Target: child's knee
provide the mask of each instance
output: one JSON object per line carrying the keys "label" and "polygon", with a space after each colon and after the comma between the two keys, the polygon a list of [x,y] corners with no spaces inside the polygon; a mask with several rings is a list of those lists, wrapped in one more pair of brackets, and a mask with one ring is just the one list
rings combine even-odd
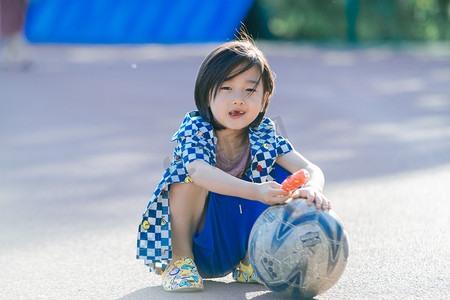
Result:
{"label": "child's knee", "polygon": [[200,204],[202,207],[205,202],[209,192],[205,189],[199,186],[194,183],[175,183],[170,186],[169,193],[169,203],[173,204],[181,201],[185,205]]}
{"label": "child's knee", "polygon": [[174,191],[175,193],[179,192],[191,194],[206,194],[209,192],[208,191],[192,182],[188,183],[173,183],[170,187],[170,191],[173,195]]}

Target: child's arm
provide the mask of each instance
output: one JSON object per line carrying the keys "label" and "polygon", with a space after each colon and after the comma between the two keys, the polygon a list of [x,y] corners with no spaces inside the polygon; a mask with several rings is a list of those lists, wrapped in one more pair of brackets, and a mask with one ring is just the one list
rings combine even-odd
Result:
{"label": "child's arm", "polygon": [[325,181],[324,176],[320,168],[309,161],[304,157],[300,154],[294,150],[284,155],[278,157],[276,162],[282,167],[292,173],[296,172],[303,168],[309,171],[310,175],[310,178],[306,184],[292,194],[292,198],[306,198],[309,206],[315,201],[317,208],[327,209],[331,208],[331,203],[322,193]]}
{"label": "child's arm", "polygon": [[195,160],[195,161],[187,165],[187,170],[194,183],[210,191],[221,194],[240,197],[251,200],[256,200],[271,205],[284,203],[292,194],[281,189],[281,185],[275,182],[254,183],[242,180],[226,173],[218,168],[212,166],[201,160]]}

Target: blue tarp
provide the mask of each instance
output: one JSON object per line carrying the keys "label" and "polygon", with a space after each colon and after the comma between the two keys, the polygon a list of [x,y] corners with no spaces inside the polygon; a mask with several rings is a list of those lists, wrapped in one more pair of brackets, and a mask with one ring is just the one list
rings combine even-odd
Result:
{"label": "blue tarp", "polygon": [[28,9],[25,30],[26,37],[30,42],[45,43],[88,43],[99,44],[136,43],[185,43],[208,42],[220,42],[231,38],[244,20],[254,0],[35,0],[30,2]]}

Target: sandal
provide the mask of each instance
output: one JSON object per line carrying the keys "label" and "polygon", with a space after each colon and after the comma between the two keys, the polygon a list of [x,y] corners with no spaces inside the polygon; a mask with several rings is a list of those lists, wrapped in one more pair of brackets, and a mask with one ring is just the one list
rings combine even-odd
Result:
{"label": "sandal", "polygon": [[196,266],[193,260],[189,257],[185,257],[175,261],[168,266],[164,272],[162,276],[162,284],[165,291],[174,292],[183,291],[181,292],[195,291],[199,291],[203,290],[203,280],[199,274]]}
{"label": "sandal", "polygon": [[237,282],[250,283],[257,283],[261,284],[261,282],[250,264],[248,266],[243,264],[242,260],[239,265],[234,271],[232,275],[233,279],[237,281]]}

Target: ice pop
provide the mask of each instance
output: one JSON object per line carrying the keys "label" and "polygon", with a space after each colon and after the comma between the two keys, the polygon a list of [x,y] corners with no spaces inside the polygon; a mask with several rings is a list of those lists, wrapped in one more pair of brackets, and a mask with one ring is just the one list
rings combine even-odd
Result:
{"label": "ice pop", "polygon": [[293,191],[297,189],[303,185],[308,181],[310,177],[310,173],[305,169],[301,169],[288,177],[282,182],[282,189],[288,192]]}

